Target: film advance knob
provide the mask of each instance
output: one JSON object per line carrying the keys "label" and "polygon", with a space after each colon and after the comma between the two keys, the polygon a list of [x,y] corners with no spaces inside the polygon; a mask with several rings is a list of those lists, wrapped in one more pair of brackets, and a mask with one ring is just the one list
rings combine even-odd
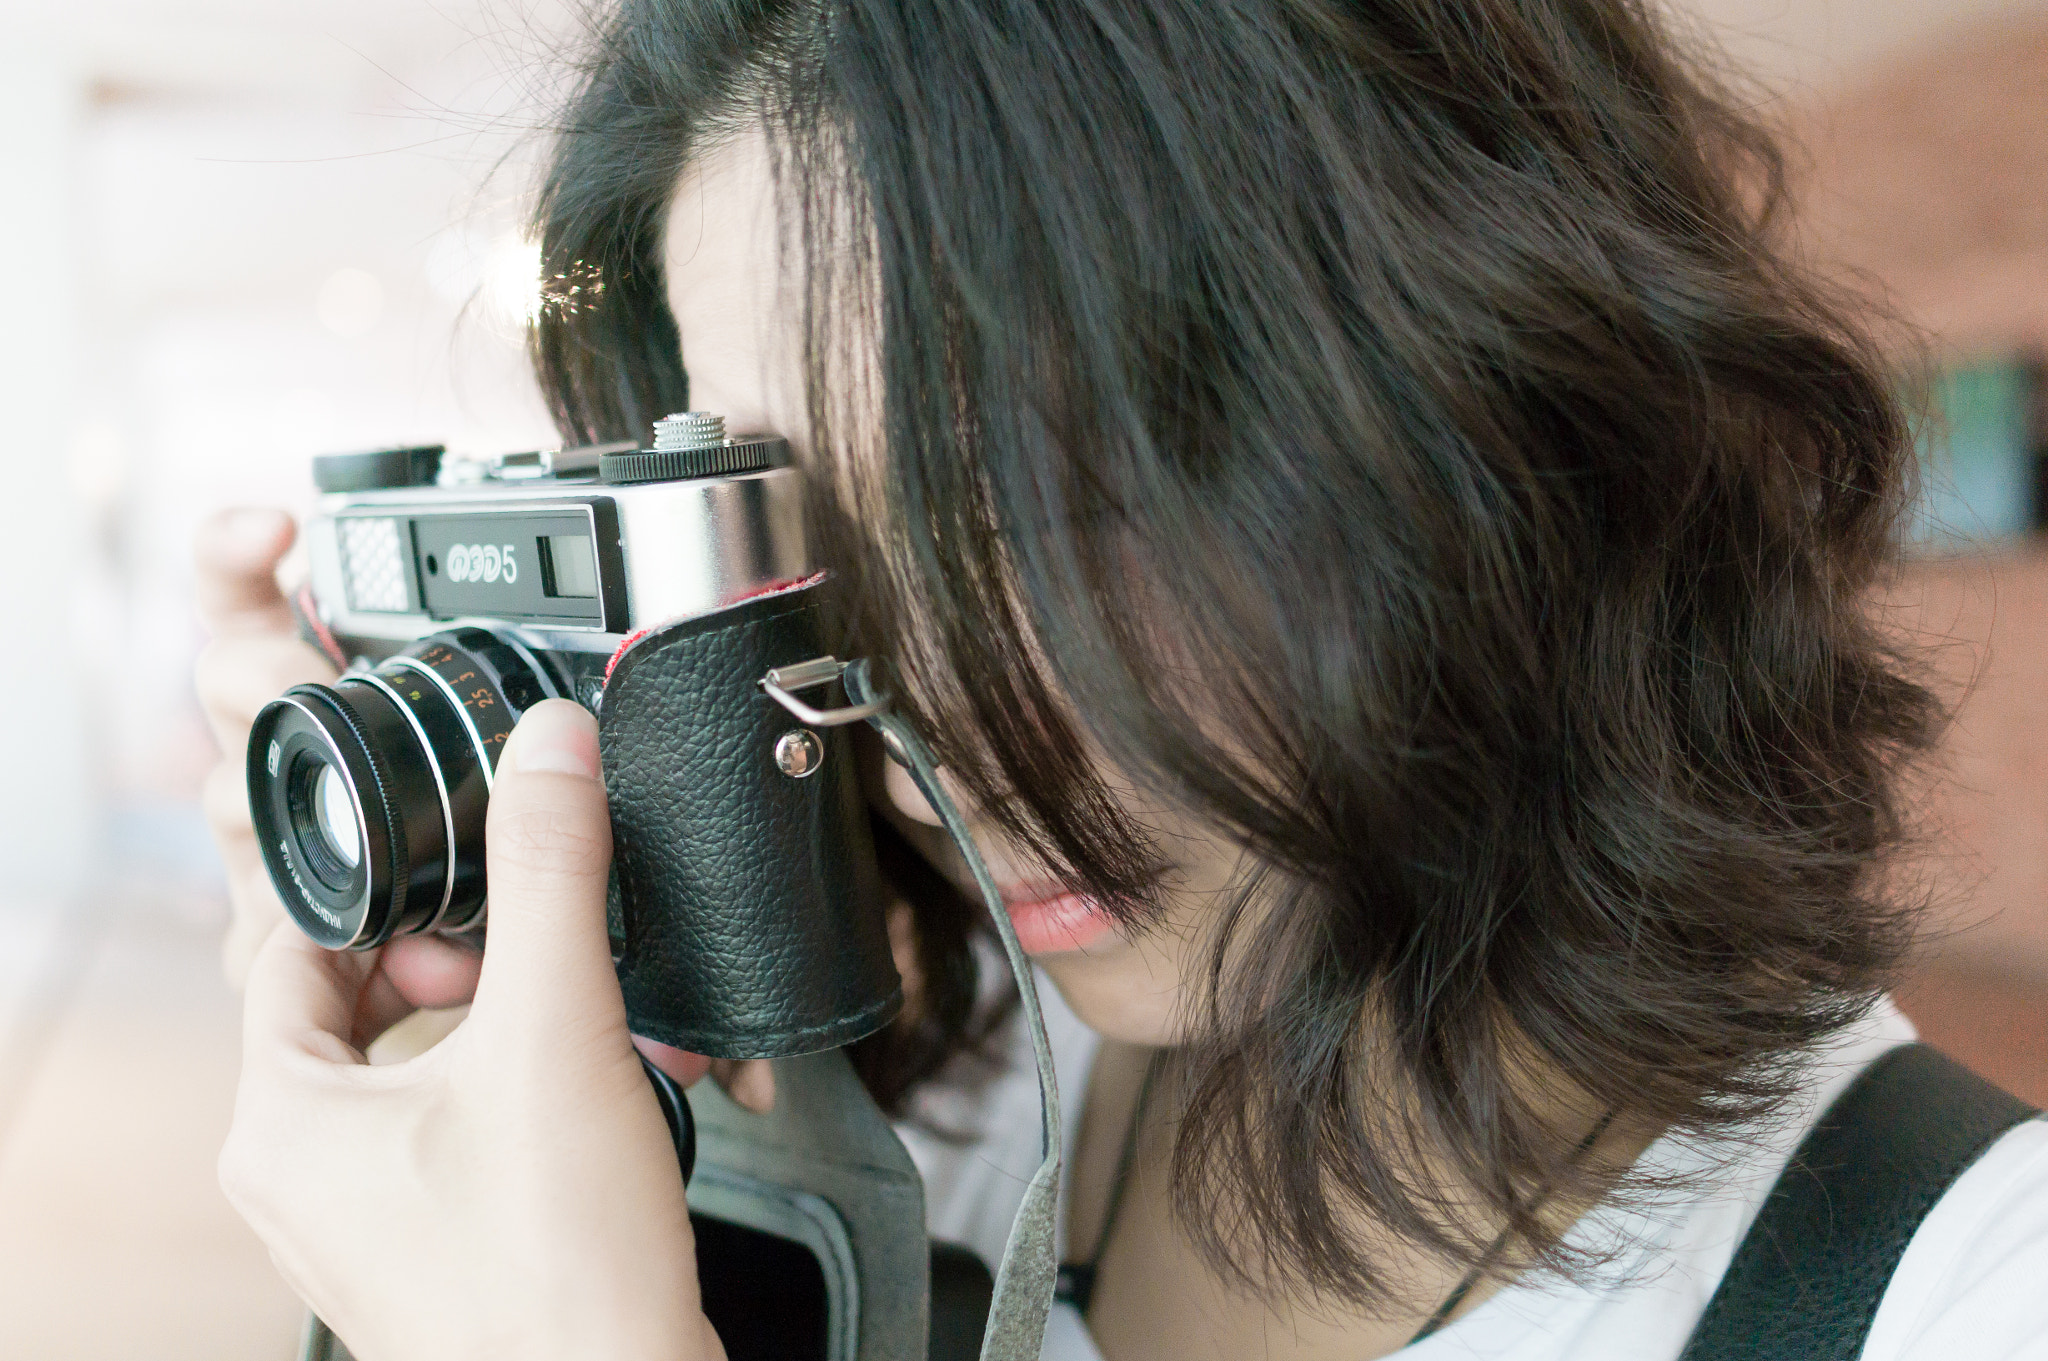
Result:
{"label": "film advance knob", "polygon": [[773,436],[725,437],[723,416],[705,412],[682,412],[665,417],[655,425],[653,449],[605,455],[599,459],[599,478],[610,485],[740,474],[780,466],[787,462],[787,443]]}

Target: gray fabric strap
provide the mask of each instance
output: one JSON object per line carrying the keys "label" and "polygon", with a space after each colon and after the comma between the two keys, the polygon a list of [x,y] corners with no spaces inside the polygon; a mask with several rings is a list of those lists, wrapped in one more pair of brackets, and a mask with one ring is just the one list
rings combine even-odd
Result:
{"label": "gray fabric strap", "polygon": [[[958,846],[978,885],[1015,979],[1036,1062],[1041,1096],[1042,1160],[1027,1187],[994,1279],[994,1290],[980,1355],[982,1361],[1038,1361],[1057,1274],[1055,1231],[1062,1158],[1059,1093],[1031,966],[1021,949],[1003,899],[976,848],[967,825],[938,779],[936,762],[918,734],[895,712],[886,710],[868,719],[907,767],[919,789]],[[864,661],[849,665],[843,677],[849,698],[858,706],[877,699]]]}

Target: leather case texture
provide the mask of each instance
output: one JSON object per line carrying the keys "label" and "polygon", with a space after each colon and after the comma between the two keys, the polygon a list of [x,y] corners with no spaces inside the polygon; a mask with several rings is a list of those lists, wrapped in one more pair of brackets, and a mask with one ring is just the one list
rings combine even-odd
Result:
{"label": "leather case texture", "polygon": [[782,774],[773,755],[779,738],[801,725],[757,685],[766,671],[821,655],[816,586],[761,597],[653,630],[621,655],[603,692],[600,744],[613,824],[617,894],[614,947],[629,1018],[635,1033],[698,1053],[727,1058],[786,1057],[838,1047],[880,1028],[901,1006],[901,986],[888,945],[878,875],[850,739],[845,727],[813,730],[825,749],[822,763],[804,779]]}

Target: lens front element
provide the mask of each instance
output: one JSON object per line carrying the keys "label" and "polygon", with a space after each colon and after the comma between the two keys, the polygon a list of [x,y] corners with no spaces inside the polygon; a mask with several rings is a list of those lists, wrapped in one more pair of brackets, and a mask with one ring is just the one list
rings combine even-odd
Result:
{"label": "lens front element", "polygon": [[319,769],[315,791],[314,806],[323,840],[341,862],[352,869],[360,860],[361,831],[344,778],[335,767],[323,764]]}
{"label": "lens front element", "polygon": [[288,806],[291,816],[293,840],[299,844],[318,880],[333,890],[345,889],[362,858],[362,832],[346,778],[336,766],[308,752],[297,756],[288,784]]}

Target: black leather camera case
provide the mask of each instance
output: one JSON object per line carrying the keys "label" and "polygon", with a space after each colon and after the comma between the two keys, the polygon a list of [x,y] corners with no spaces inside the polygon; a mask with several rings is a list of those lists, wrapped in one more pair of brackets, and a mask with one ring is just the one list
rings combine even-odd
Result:
{"label": "black leather camera case", "polygon": [[603,692],[600,741],[614,834],[615,905],[614,946],[629,1019],[635,1033],[708,1056],[735,1058],[787,1057],[842,1046],[885,1025],[901,1006],[901,986],[888,945],[879,882],[852,746],[846,728],[814,729],[825,750],[822,763],[801,779],[782,773],[774,756],[779,738],[802,725],[758,686],[767,671],[821,655],[816,586],[774,593],[653,630],[621,655]]}

